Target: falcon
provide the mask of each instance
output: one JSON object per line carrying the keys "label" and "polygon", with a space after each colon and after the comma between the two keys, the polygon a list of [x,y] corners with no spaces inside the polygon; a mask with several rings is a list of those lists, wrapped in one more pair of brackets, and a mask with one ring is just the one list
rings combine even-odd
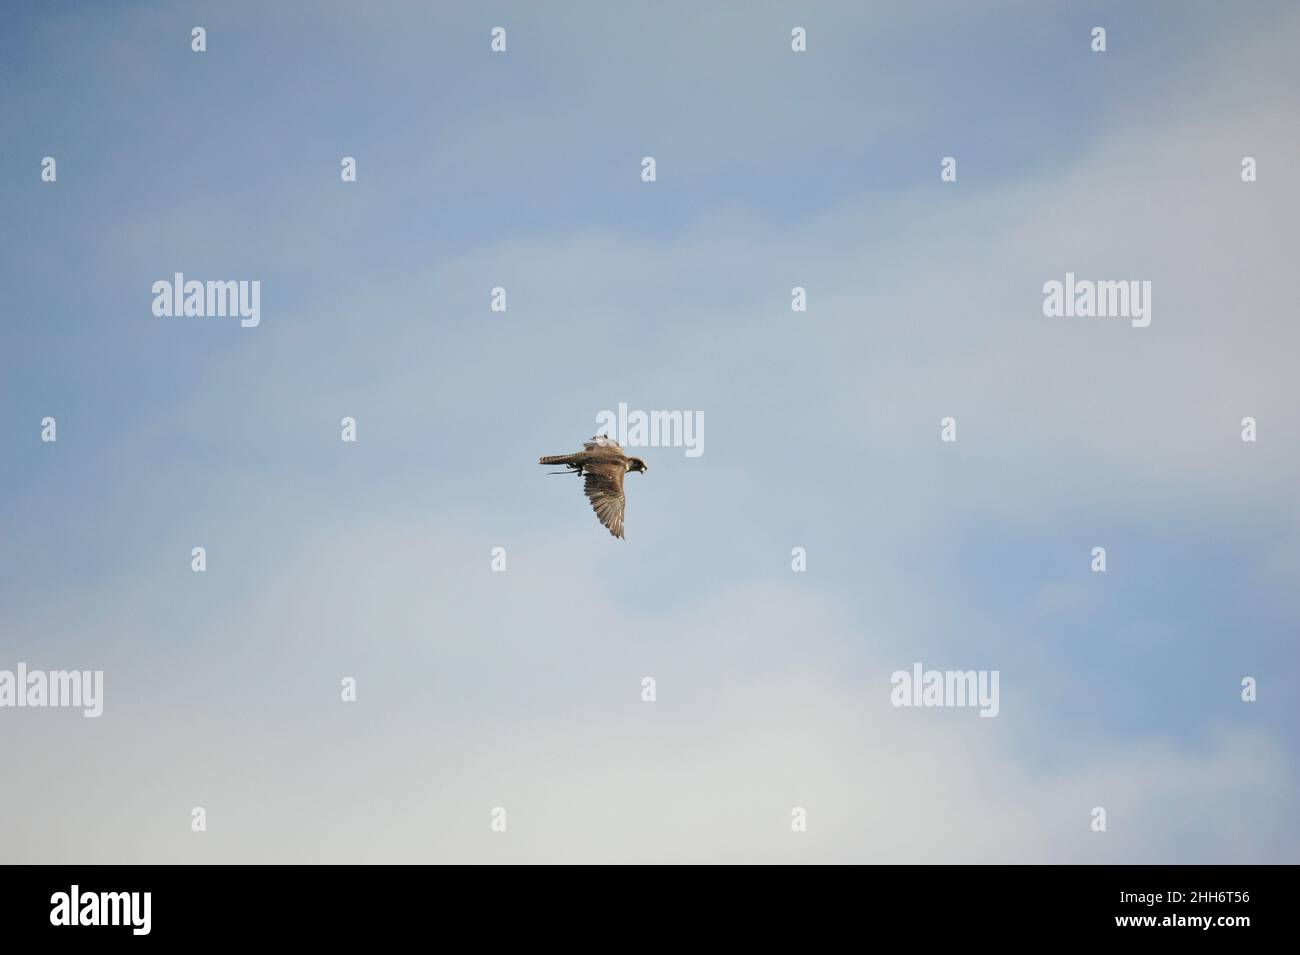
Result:
{"label": "falcon", "polygon": [[564,465],[568,470],[549,473],[558,474],[574,473],[585,477],[584,490],[599,520],[616,538],[624,539],[624,516],[625,510],[624,475],[629,472],[647,473],[648,467],[642,459],[625,455],[620,445],[613,439],[605,435],[597,435],[584,444],[582,451],[566,455],[544,456],[539,459],[539,465]]}

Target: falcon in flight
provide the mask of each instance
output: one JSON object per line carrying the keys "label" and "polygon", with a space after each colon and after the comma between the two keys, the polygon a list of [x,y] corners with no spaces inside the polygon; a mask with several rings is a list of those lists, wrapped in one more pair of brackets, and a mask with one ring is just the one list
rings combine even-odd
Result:
{"label": "falcon in flight", "polygon": [[601,523],[608,528],[613,536],[623,540],[625,501],[623,482],[627,472],[648,472],[648,467],[641,458],[626,456],[618,443],[605,435],[597,435],[584,444],[582,451],[572,454],[540,457],[539,465],[566,465],[567,471],[550,472],[556,474],[575,473],[585,477],[584,491]]}

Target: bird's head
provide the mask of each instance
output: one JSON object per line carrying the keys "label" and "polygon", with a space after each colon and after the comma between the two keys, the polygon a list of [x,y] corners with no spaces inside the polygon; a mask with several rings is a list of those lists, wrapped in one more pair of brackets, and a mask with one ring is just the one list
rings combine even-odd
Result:
{"label": "bird's head", "polygon": [[648,472],[648,467],[642,459],[635,457],[628,458],[627,472]]}

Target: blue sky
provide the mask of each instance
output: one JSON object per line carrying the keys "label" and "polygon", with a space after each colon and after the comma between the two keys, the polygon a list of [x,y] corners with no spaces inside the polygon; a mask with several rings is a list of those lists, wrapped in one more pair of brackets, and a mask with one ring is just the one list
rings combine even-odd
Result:
{"label": "blue sky", "polygon": [[[1293,304],[1298,18],[1288,4],[788,4],[533,5],[529,4],[11,4],[0,40],[3,202],[0,427],[6,437],[0,515],[0,665],[105,670],[105,715],[2,710],[1,850],[15,861],[438,860],[1297,861],[1297,447]],[[535,457],[574,449],[617,404],[703,413],[705,454],[647,448],[650,474],[630,476],[626,544],[607,537],[575,487],[542,474]],[[1000,717],[889,707],[889,673],[913,664],[1002,672]],[[1153,324],[1044,318],[1041,288],[1065,274],[1153,281]],[[261,280],[262,325],[153,317],[151,283],[180,271],[193,278]],[[807,839],[789,839],[792,805],[809,807]],[[511,810],[508,840],[488,832],[489,808]],[[193,805],[209,809],[210,832],[188,831]],[[939,158],[957,156],[958,182],[939,182]],[[1261,422],[1256,445],[1238,440],[1243,415]],[[358,703],[338,701],[341,676],[358,679]],[[957,444],[937,440],[943,416],[959,419]],[[1243,155],[1259,158],[1259,182],[1240,182]],[[489,312],[489,289],[507,287],[509,311]],[[340,182],[340,157],[358,158],[358,182]],[[808,288],[808,313],[789,311],[793,285]],[[639,181],[641,156],[657,157],[658,182]],[[1095,805],[1108,807],[1110,831],[1087,829]],[[343,415],[358,419],[357,444],[339,442]],[[58,418],[58,443],[38,440],[43,416]],[[1092,26],[1108,28],[1108,52],[1089,51]],[[1245,675],[1260,680],[1259,702],[1239,701]],[[190,573],[193,546],[208,548],[209,571]],[[495,25],[508,28],[508,53],[488,50]],[[808,573],[790,572],[793,546],[808,548]],[[654,706],[637,695],[647,673],[661,688]],[[808,29],[808,53],[789,51],[794,25]],[[1088,570],[1096,545],[1108,548],[1107,574]],[[194,25],[208,29],[208,52],[189,50]],[[45,155],[58,159],[58,182],[39,181]],[[488,569],[495,546],[510,554],[507,574]]]}

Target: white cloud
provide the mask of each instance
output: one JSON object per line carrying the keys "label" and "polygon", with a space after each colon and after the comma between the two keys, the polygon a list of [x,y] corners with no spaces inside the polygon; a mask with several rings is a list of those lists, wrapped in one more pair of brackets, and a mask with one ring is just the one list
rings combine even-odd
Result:
{"label": "white cloud", "polygon": [[[8,772],[27,783],[9,794],[0,834],[11,861],[1110,861],[1232,861],[1294,858],[1297,849],[1287,797],[1297,781],[1287,752],[1262,732],[1232,728],[1198,746],[1140,739],[1084,743],[1055,737],[1037,718],[1042,693],[1019,687],[993,649],[961,666],[1003,666],[1002,715],[990,721],[969,710],[906,710],[889,706],[889,672],[913,660],[908,619],[893,608],[867,631],[853,624],[837,600],[803,584],[730,589],[693,604],[629,613],[629,556],[554,538],[509,540],[510,571],[491,574],[486,543],[433,521],[415,526],[330,527],[215,617],[180,624],[171,651],[99,655],[106,672],[107,706],[92,735],[51,712],[22,711],[22,745],[6,753]],[[65,608],[75,618],[117,619],[120,607]],[[1095,804],[1108,808],[1110,832],[1090,833],[1087,814]],[[510,813],[507,835],[489,832],[489,810],[500,804]],[[795,836],[788,826],[792,806],[809,809],[809,832]],[[358,678],[359,702],[338,702],[338,679]],[[187,831],[192,805],[208,809],[210,832]],[[646,674],[658,679],[658,702],[640,702],[638,681]]]}

